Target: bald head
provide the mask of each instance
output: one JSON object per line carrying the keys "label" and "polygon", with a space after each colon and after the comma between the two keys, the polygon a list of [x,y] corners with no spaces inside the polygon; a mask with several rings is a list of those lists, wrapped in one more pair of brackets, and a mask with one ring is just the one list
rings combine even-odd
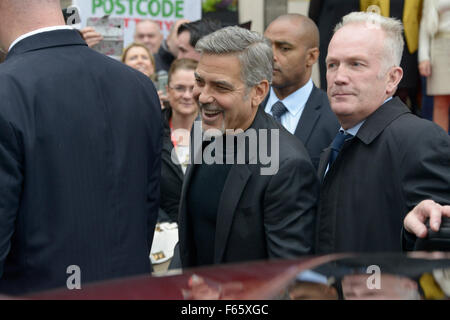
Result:
{"label": "bald head", "polygon": [[0,47],[5,51],[7,50],[12,42],[20,36],[26,33],[42,28],[63,25],[65,25],[59,0],[0,0]]}
{"label": "bald head", "polygon": [[135,42],[145,45],[153,54],[157,53],[161,44],[163,40],[163,35],[161,31],[159,23],[151,20],[146,19],[141,21],[136,24],[135,33]]}
{"label": "bald head", "polygon": [[317,27],[313,21],[307,17],[299,14],[287,14],[279,17],[272,22],[265,31],[265,35],[271,42],[274,55],[274,71],[272,85],[279,99],[283,99],[305,85],[311,79],[312,69],[318,58],[319,54],[319,32]]}
{"label": "bald head", "polygon": [[299,38],[305,45],[307,49],[314,48],[318,48],[320,39],[318,27],[316,25],[311,19],[306,16],[299,14],[288,14],[280,16],[273,21],[268,28],[269,29],[271,25],[279,25],[283,24],[287,26],[289,25],[293,27],[292,32],[295,36]]}

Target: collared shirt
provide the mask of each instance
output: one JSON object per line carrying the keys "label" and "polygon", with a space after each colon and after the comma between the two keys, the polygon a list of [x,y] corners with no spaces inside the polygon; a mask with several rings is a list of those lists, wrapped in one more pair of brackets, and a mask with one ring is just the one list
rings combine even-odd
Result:
{"label": "collared shirt", "polygon": [[51,31],[60,30],[72,30],[74,29],[70,26],[65,26],[61,25],[59,26],[47,27],[38,29],[28,33],[22,35],[15,40],[10,46],[8,51],[12,51],[10,50],[19,42],[24,39],[37,34]]}
{"label": "collared shirt", "polygon": [[[311,78],[307,83],[307,84],[290,95],[280,102],[284,104],[288,111],[281,118],[281,124],[292,134],[294,134],[306,104],[313,89],[313,82]],[[272,115],[272,107],[276,102],[280,101],[271,87],[269,98],[265,108],[265,112]]]}
{"label": "collared shirt", "polygon": [[[354,137],[356,137],[357,134],[360,129],[365,122],[366,120],[365,118],[364,120],[357,124],[353,127],[347,130],[345,130],[341,127],[339,130],[340,132],[344,132],[344,134],[350,134]],[[384,101],[383,105],[394,98],[390,97]],[[329,164],[328,164],[325,173],[325,176],[329,170]]]}

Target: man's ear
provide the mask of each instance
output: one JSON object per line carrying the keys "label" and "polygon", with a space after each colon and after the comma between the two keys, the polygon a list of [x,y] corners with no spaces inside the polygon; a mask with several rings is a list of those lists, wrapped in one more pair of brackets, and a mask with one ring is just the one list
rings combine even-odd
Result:
{"label": "man's ear", "polygon": [[263,102],[267,95],[269,91],[270,85],[268,81],[264,80],[252,88],[254,92],[251,99],[252,99],[252,107],[257,107]]}
{"label": "man's ear", "polygon": [[317,61],[319,57],[319,53],[320,53],[319,49],[315,47],[316,48],[311,48],[307,50],[306,55],[306,63],[307,67],[312,67]]}
{"label": "man's ear", "polygon": [[395,93],[400,82],[403,77],[403,69],[400,67],[394,67],[388,72],[387,81],[386,92],[388,95],[392,95]]}

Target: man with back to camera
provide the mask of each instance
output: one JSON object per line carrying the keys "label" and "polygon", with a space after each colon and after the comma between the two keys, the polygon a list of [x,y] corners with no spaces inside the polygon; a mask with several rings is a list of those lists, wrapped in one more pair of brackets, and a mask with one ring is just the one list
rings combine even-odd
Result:
{"label": "man with back to camera", "polygon": [[77,31],[65,26],[59,0],[1,0],[0,5],[0,47],[8,53],[6,61],[0,65],[0,156],[2,160],[0,164],[0,293],[17,294],[65,286],[73,266],[79,267],[81,287],[88,282],[152,272],[149,257],[158,208],[161,142],[162,136],[159,101],[152,82],[141,73],[89,49]]}
{"label": "man with back to camera", "polygon": [[329,146],[339,129],[339,124],[336,117],[330,107],[326,93],[316,87],[311,78],[313,65],[317,62],[319,51],[319,30],[313,21],[307,17],[299,14],[288,14],[277,18],[267,28],[264,35],[271,41],[274,54],[274,71],[272,85],[270,93],[262,105],[267,113],[272,115],[291,133],[300,139],[304,144],[317,171],[321,152]]}
{"label": "man with back to camera", "polygon": [[403,49],[402,26],[400,21],[369,13],[358,12],[347,15],[337,27],[328,49],[327,64],[328,94],[332,110],[337,116],[342,127],[332,144],[322,155],[319,167],[319,174],[322,184],[318,213],[317,248],[319,253],[348,251],[357,252],[401,251],[400,235],[404,218],[410,212],[405,223],[405,229],[423,237],[422,220],[416,216],[423,211],[429,216],[433,210],[445,212],[435,201],[444,205],[450,203],[450,139],[446,133],[433,123],[414,116],[399,98],[392,98],[403,75],[403,70],[399,67]]}

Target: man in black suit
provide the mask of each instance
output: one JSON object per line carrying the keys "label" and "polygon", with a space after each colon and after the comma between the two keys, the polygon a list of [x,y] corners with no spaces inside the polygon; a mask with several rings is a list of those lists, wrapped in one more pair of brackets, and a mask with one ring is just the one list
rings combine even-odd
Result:
{"label": "man in black suit", "polygon": [[332,144],[322,155],[319,167],[319,176],[323,180],[319,205],[317,239],[318,252],[331,252],[354,251],[358,252],[401,251],[400,237],[403,219],[409,211],[413,213],[423,205],[422,200],[431,199],[443,205],[450,203],[450,140],[447,133],[431,122],[415,117],[399,98],[392,98],[403,75],[400,65],[403,49],[402,26],[400,21],[373,14],[360,12],[347,15],[333,37],[329,47],[327,61],[328,94],[333,112],[337,115],[342,127]]}
{"label": "man in black suit", "polygon": [[1,0],[0,5],[0,47],[9,54],[0,67],[0,293],[19,294],[48,288],[83,285],[88,282],[151,272],[149,256],[158,209],[161,141],[162,134],[159,101],[152,82],[142,74],[88,48],[78,32],[64,26],[59,0]]}
{"label": "man in black suit", "polygon": [[354,11],[360,11],[360,0],[311,0],[308,13],[308,16],[315,22],[319,29],[320,35],[320,50],[319,61],[320,83],[320,88],[327,91],[326,68],[325,60],[327,56],[328,46],[332,37],[334,28],[344,16]]}
{"label": "man in black suit", "polygon": [[[264,34],[272,43],[274,55],[274,71],[272,85],[269,95],[262,105],[266,112],[279,119],[285,128],[301,140],[304,144],[317,171],[321,152],[330,145],[339,128],[339,124],[336,117],[330,107],[326,93],[316,87],[311,79],[312,69],[319,56],[319,30],[313,21],[307,17],[299,14],[290,14],[279,17],[270,24]],[[278,111],[277,107],[281,102],[285,108]]]}
{"label": "man in black suit", "polygon": [[[183,268],[196,266],[273,258],[289,258],[312,253],[315,212],[318,193],[318,180],[314,168],[302,143],[259,107],[267,94],[272,76],[272,50],[266,40],[259,34],[237,27],[227,27],[202,38],[195,47],[200,53],[200,61],[196,71],[196,84],[193,95],[199,102],[202,123],[194,123],[192,150],[193,164],[188,167],[183,185],[180,206],[179,224],[180,254]],[[269,162],[265,161],[264,152],[272,156]],[[207,160],[206,156],[214,154],[214,161]],[[196,138],[200,131],[200,143]]]}

